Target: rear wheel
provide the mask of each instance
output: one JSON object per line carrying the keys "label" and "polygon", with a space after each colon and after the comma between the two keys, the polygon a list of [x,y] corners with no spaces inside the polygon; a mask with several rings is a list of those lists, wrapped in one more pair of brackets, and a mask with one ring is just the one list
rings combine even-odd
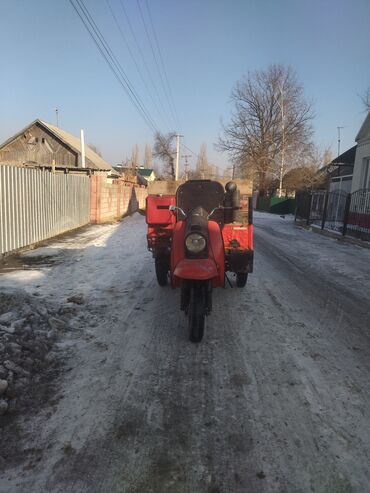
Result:
{"label": "rear wheel", "polygon": [[204,286],[200,285],[195,285],[190,288],[190,296],[188,308],[188,315],[189,337],[190,341],[196,343],[201,341],[203,337],[205,325],[206,308],[205,297],[205,291]]}
{"label": "rear wheel", "polygon": [[161,286],[166,286],[168,281],[167,277],[168,271],[168,267],[166,263],[157,259],[155,261],[155,270],[158,283]]}
{"label": "rear wheel", "polygon": [[241,287],[239,288],[245,287],[248,277],[248,273],[242,272],[237,272],[236,275],[236,283],[237,287]]}

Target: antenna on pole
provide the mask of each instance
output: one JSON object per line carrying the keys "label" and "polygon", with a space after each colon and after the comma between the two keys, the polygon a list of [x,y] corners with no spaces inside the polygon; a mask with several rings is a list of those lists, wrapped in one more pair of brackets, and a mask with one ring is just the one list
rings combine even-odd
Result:
{"label": "antenna on pole", "polygon": [[340,154],[340,146],[341,138],[340,133],[341,129],[345,128],[343,127],[345,126],[337,126],[338,134],[338,157]]}
{"label": "antenna on pole", "polygon": [[56,125],[59,129],[59,110],[56,106],[55,110],[56,118]]}

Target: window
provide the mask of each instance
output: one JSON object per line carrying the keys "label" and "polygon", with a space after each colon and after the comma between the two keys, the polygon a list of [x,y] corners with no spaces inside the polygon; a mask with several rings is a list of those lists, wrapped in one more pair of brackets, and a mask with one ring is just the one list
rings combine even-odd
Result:
{"label": "window", "polygon": [[41,141],[44,145],[45,141],[45,139],[46,138],[42,137]]}
{"label": "window", "polygon": [[370,188],[370,172],[369,174],[370,168],[370,158],[364,158],[363,160],[362,179],[362,188]]}

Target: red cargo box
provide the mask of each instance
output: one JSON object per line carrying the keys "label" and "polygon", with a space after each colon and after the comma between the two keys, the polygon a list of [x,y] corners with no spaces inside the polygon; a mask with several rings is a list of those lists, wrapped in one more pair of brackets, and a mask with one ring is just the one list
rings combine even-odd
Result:
{"label": "red cargo box", "polygon": [[158,206],[165,206],[176,205],[176,197],[173,195],[148,195],[146,202],[146,221],[148,225],[153,226],[159,225],[163,226],[175,224],[177,215],[167,209],[158,208]]}

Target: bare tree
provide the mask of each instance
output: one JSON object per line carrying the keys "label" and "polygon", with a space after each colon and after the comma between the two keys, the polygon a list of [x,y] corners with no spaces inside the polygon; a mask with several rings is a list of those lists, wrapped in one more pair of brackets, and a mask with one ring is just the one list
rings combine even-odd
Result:
{"label": "bare tree", "polygon": [[135,144],[132,149],[131,164],[133,168],[135,168],[139,167],[139,149],[138,144]]}
{"label": "bare tree", "polygon": [[360,97],[365,109],[365,111],[369,111],[370,109],[370,88],[369,86],[362,96],[360,96]]}
{"label": "bare tree", "polygon": [[152,149],[150,145],[146,144],[145,147],[145,148],[144,167],[148,169],[148,168],[152,168]]}
{"label": "bare tree", "polygon": [[175,156],[175,144],[176,134],[175,132],[169,133],[165,135],[159,132],[155,132],[154,141],[153,155],[158,158],[163,162],[165,174],[175,180],[174,154]]}
{"label": "bare tree", "polygon": [[203,179],[207,177],[209,164],[208,165],[207,151],[206,144],[202,143],[200,147],[200,149],[197,160],[196,167],[196,172],[198,176],[198,178],[202,178]]}
{"label": "bare tree", "polygon": [[273,65],[264,70],[258,70],[250,73],[236,84],[231,96],[231,100],[234,105],[234,110],[229,124],[223,126],[223,136],[219,138],[217,146],[219,150],[228,152],[240,176],[252,177],[256,180],[259,189],[262,195],[266,186],[266,179],[269,173],[278,175],[285,163],[292,159],[292,155],[301,152],[303,146],[310,141],[312,133],[311,120],[313,119],[312,104],[306,101],[303,96],[303,89],[291,68],[280,65]]}
{"label": "bare tree", "polygon": [[283,180],[285,192],[291,192],[302,189],[323,188],[326,184],[328,172],[328,164],[333,160],[331,149],[328,147],[322,151],[312,144],[306,147],[306,152],[299,156],[295,167],[289,170],[285,175]]}

